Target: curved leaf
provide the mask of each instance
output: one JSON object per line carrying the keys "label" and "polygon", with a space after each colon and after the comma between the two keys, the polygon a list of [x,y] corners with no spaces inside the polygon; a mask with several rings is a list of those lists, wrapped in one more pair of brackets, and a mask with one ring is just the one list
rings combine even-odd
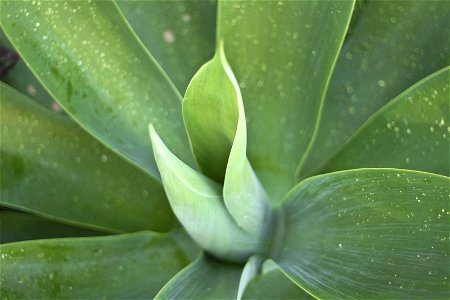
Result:
{"label": "curved leaf", "polygon": [[245,113],[241,94],[235,77],[226,60],[222,47],[220,47],[220,54],[224,69],[235,89],[237,94],[236,98],[238,113],[237,127],[235,131],[234,139],[227,164],[223,190],[223,194],[226,207],[238,225],[254,236],[260,237],[267,234],[267,230],[271,225],[271,210],[268,197],[264,189],[247,158],[247,131]]}
{"label": "curved leaf", "polygon": [[263,300],[268,299],[274,300],[297,299],[306,299],[310,300],[315,299],[295,284],[287,277],[282,272],[278,266],[273,261],[269,260],[263,263],[262,273],[252,279],[247,286],[244,292],[242,299],[259,299]]}
{"label": "curved leaf", "polygon": [[242,230],[234,221],[226,209],[221,194],[222,187],[214,181],[192,169],[172,154],[162,141],[152,126],[150,126],[150,135],[157,164],[162,177],[164,187],[174,213],[194,240],[204,249],[221,258],[232,261],[243,261],[252,254],[259,251],[261,247],[260,237],[255,237]]}
{"label": "curved leaf", "polygon": [[226,72],[227,63],[222,49],[220,45],[213,59],[204,65],[196,74],[188,86],[185,97],[183,99],[183,116],[186,127],[192,146],[194,154],[204,174],[220,183],[223,182],[228,159],[236,131],[236,127],[238,122],[238,101],[236,100],[240,95],[239,88],[234,85],[232,80],[234,76],[231,71]]}
{"label": "curved leaf", "polygon": [[188,142],[181,118],[180,95],[160,67],[137,39],[123,18],[113,1],[69,1],[65,2],[43,1],[2,1],[1,25],[14,46],[52,95],[71,116],[87,130],[103,143],[122,155],[153,176],[158,177],[158,170],[151,154],[151,146],[148,138],[147,127],[149,123],[155,124],[177,155],[187,162],[192,161]]}
{"label": "curved leaf", "polygon": [[237,296],[237,300],[241,300],[243,294],[247,287],[249,283],[260,271],[263,260],[263,257],[259,255],[254,255],[249,258],[246,263],[244,267],[240,278],[238,291]]}
{"label": "curved leaf", "polygon": [[261,236],[264,232],[264,225],[267,224],[269,211],[267,195],[247,159],[247,133],[244,109],[239,87],[226,59],[221,43],[213,59],[204,66],[196,75],[191,82],[183,100],[183,115],[193,147],[194,152],[204,173],[217,181],[222,182],[225,175],[223,195],[226,207],[238,225],[255,236]]}
{"label": "curved leaf", "polygon": [[32,215],[13,211],[1,210],[0,213],[0,243],[7,243],[28,240],[63,237],[77,237],[103,235],[102,233],[57,223]]}
{"label": "curved leaf", "polygon": [[449,202],[450,182],[449,178],[437,175],[413,171],[390,169],[359,169],[328,174],[310,178],[302,182],[288,194],[284,205],[285,217],[285,237],[282,249],[275,260],[291,279],[317,298],[370,299],[374,298],[391,299],[447,299],[449,295],[448,241],[449,233]]}
{"label": "curved leaf", "polygon": [[214,53],[216,5],[215,1],[202,0],[194,1],[187,0],[167,1],[139,1],[117,0],[118,4],[136,33],[158,62],[165,70],[179,90],[183,94],[189,82],[196,72]]}
{"label": "curved leaf", "polygon": [[2,205],[36,213],[62,222],[73,223],[84,227],[110,231],[132,231],[144,229],[167,231],[174,225],[175,220],[161,184],[146,174],[130,165],[91,137],[65,117],[50,111],[25,97],[4,84],[0,82],[1,118],[1,171],[0,188]]}
{"label": "curved leaf", "polygon": [[449,175],[449,147],[450,141],[449,106],[450,92],[449,88],[450,68],[448,67],[421,81],[390,102],[367,121],[343,147],[319,172],[324,173],[329,171],[364,167],[391,167],[413,169]]}
{"label": "curved leaf", "polygon": [[155,299],[235,299],[237,295],[239,283],[239,279],[242,271],[242,266],[227,263],[219,261],[207,256],[202,256],[171,279],[156,296]]}
{"label": "curved leaf", "polygon": [[219,1],[218,30],[219,38],[223,39],[225,52],[241,89],[248,122],[248,157],[272,200],[276,202],[294,185],[296,165],[304,154],[313,133],[323,96],[350,19],[354,1]]}
{"label": "curved leaf", "polygon": [[174,239],[169,236],[156,234],[149,232],[142,232],[132,234],[103,237],[40,240],[6,244],[0,246],[2,271],[0,275],[1,281],[0,294],[3,299],[98,299],[112,298],[147,299],[153,296],[163,285],[167,281],[189,262],[187,258]]}
{"label": "curved leaf", "polygon": [[447,1],[413,1],[381,0],[379,1],[366,1],[344,45],[337,63],[324,104],[323,114],[315,143],[310,155],[299,175],[303,178],[312,172],[317,166],[331,157],[371,115],[392,99],[421,79],[449,65],[450,26],[449,7]]}

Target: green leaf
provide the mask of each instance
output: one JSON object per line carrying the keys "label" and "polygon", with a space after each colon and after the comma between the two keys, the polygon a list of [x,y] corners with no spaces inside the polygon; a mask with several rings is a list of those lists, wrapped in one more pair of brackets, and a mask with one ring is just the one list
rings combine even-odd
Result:
{"label": "green leaf", "polygon": [[227,209],[233,217],[237,224],[242,228],[253,235],[259,237],[267,235],[267,230],[271,225],[271,209],[269,205],[268,197],[264,189],[247,158],[247,131],[245,114],[242,99],[237,82],[226,60],[222,47],[219,48],[220,55],[224,69],[228,76],[236,91],[236,96],[238,112],[238,119],[233,144],[229,156],[225,177],[223,192],[224,199]]}
{"label": "green leaf", "polygon": [[445,299],[449,298],[448,238],[449,234],[449,191],[450,182],[449,177],[413,171],[390,169],[359,169],[328,174],[310,178],[297,185],[288,195],[284,204],[285,218],[285,238],[281,251],[274,259],[292,280],[316,297],[326,299],[333,298],[354,299]]}
{"label": "green leaf", "polygon": [[1,118],[1,176],[0,180],[1,204],[10,207],[35,213],[59,221],[104,231],[134,231],[144,229],[159,231],[166,231],[173,227],[175,220],[161,184],[140,170],[130,165],[91,137],[63,115],[56,114],[41,106],[4,84],[0,82]]}
{"label": "green leaf", "polygon": [[189,85],[186,95],[183,101],[183,115],[193,147],[194,152],[204,173],[219,182],[225,181],[223,194],[226,207],[238,225],[248,232],[259,237],[264,233],[264,225],[268,223],[269,212],[267,195],[246,157],[247,141],[247,133],[244,109],[239,87],[226,59],[221,43],[213,59],[209,62],[198,72]]}
{"label": "green leaf", "polygon": [[202,0],[198,1],[183,0],[171,1],[139,1],[117,0],[118,4],[136,33],[170,77],[179,90],[183,95],[189,82],[196,72],[205,62],[211,58],[214,52],[216,5],[215,1]]}
{"label": "green leaf", "polygon": [[235,299],[238,291],[239,280],[242,270],[242,266],[219,261],[207,256],[202,256],[171,279],[156,296],[155,299]]}
{"label": "green leaf", "polygon": [[363,167],[392,167],[427,171],[444,175],[449,175],[449,145],[450,141],[449,112],[449,101],[450,97],[449,86],[450,68],[448,67],[421,81],[397,97],[373,115],[367,121],[341,149],[319,172],[323,173],[335,170],[349,169]]}
{"label": "green leaf", "polygon": [[155,60],[136,38],[113,1],[70,1],[66,2],[42,1],[2,1],[1,25],[14,46],[38,78],[67,112],[88,131],[103,143],[153,176],[158,177],[158,172],[152,156],[150,143],[148,139],[147,126],[151,122],[158,128],[176,154],[188,162],[192,161],[188,143],[181,117],[180,95]]}
{"label": "green leaf", "polygon": [[237,296],[237,300],[241,300],[243,294],[249,283],[260,271],[263,260],[263,257],[259,255],[254,255],[249,258],[244,267],[240,278],[238,291]]}
{"label": "green leaf", "polygon": [[7,243],[25,240],[64,237],[77,237],[102,235],[102,233],[57,223],[32,215],[13,211],[1,210],[0,213],[0,243]]}
{"label": "green leaf", "polygon": [[[194,154],[204,174],[220,183],[223,182],[228,159],[236,132],[236,128],[238,123],[238,102],[236,99],[240,97],[239,87],[236,86],[234,76],[227,63],[223,52],[223,48],[219,46],[213,59],[204,65],[196,74],[188,86],[183,102],[183,114],[184,120],[192,146]],[[229,69],[228,73],[225,68]]]}
{"label": "green leaf", "polygon": [[[56,105],[54,101],[51,97],[28,68],[23,60],[19,58],[18,62],[4,75],[1,78],[1,80],[29,97],[34,100],[50,109],[61,111],[60,107]],[[8,49],[14,51],[13,46],[9,42],[0,27],[0,46]]]}
{"label": "green leaf", "polygon": [[225,52],[241,88],[248,124],[248,157],[273,202],[278,201],[295,183],[295,170],[300,158],[304,155],[314,130],[321,104],[333,66],[344,38],[353,7],[353,1],[219,1],[218,30],[219,38],[223,39]]}
{"label": "green leaf", "polygon": [[135,299],[147,299],[154,296],[164,283],[190,262],[187,258],[174,239],[166,235],[161,235],[149,232],[141,232],[132,234],[103,237],[76,238],[30,241],[0,245],[2,271],[0,276],[2,284],[0,290],[1,299],[61,299],[65,298],[78,299],[116,299],[120,298]]}
{"label": "green leaf", "polygon": [[366,1],[344,45],[337,63],[326,98],[316,141],[309,157],[299,174],[303,178],[307,177],[318,165],[327,160],[337,151],[368,118],[385,104],[415,83],[425,77],[449,65],[450,22],[448,2],[444,1],[386,1]]}
{"label": "green leaf", "polygon": [[152,126],[150,126],[150,135],[157,164],[161,174],[165,191],[175,214],[186,230],[191,236],[202,248],[216,256],[231,261],[244,261],[252,254],[259,251],[261,247],[259,237],[254,237],[240,228],[234,221],[226,209],[222,197],[222,187],[217,183],[186,165],[173,154],[169,150],[160,138]]}
{"label": "green leaf", "polygon": [[263,300],[268,299],[274,300],[291,299],[315,299],[307,293],[285,276],[277,265],[273,261],[269,260],[263,263],[262,273],[252,279],[247,286],[244,292],[242,299],[259,299]]}

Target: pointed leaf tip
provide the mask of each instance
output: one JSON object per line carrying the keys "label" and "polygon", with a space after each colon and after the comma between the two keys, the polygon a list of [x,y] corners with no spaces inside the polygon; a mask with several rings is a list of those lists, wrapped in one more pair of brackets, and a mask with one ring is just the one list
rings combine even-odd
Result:
{"label": "pointed leaf tip", "polygon": [[221,44],[221,48],[219,51],[224,68],[232,83],[237,89],[238,122],[226,169],[223,194],[226,207],[233,217],[238,225],[248,232],[255,236],[263,237],[266,234],[267,228],[271,226],[271,211],[268,197],[262,185],[247,158],[247,131],[244,106],[237,82],[227,61]]}
{"label": "pointed leaf tip", "polygon": [[262,185],[259,181],[246,156],[247,148],[247,132],[244,107],[238,83],[226,58],[222,41],[220,41],[213,59],[201,68],[190,84],[183,102],[183,110],[186,127],[191,138],[193,148],[202,169],[206,175],[219,182],[224,181],[224,199],[226,207],[238,225],[245,230],[255,236],[260,237],[264,236],[264,228],[270,218],[270,210],[268,206],[269,201]]}
{"label": "pointed leaf tip", "polygon": [[183,102],[183,117],[192,145],[193,151],[204,174],[220,183],[223,183],[227,163],[235,133],[238,121],[238,115],[237,98],[240,97],[240,92],[233,74],[231,70],[228,66],[223,51],[220,46],[216,51],[215,56],[203,66],[199,70],[191,81],[187,89]]}

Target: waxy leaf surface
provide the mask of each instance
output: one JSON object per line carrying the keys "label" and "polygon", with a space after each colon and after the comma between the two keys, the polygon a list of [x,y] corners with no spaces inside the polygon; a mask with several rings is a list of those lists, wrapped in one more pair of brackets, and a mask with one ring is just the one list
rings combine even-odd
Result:
{"label": "waxy leaf surface", "polygon": [[[239,88],[234,83],[235,79],[226,61],[225,55],[220,45],[213,59],[207,63],[199,70],[190,83],[183,99],[183,116],[186,127],[192,146],[194,154],[204,174],[218,182],[223,183],[226,168],[236,130],[238,119],[238,98],[240,94]],[[228,72],[224,69],[227,68]]]}
{"label": "waxy leaf surface", "polygon": [[180,95],[161,68],[139,41],[131,30],[113,1],[2,1],[1,26],[21,56],[59,104],[79,123],[99,140],[153,176],[158,177],[158,170],[151,154],[151,147],[146,126],[151,122],[158,128],[176,154],[188,162],[192,161],[189,146],[181,116]]}
{"label": "waxy leaf surface", "polygon": [[1,204],[18,209],[35,213],[64,222],[77,224],[83,227],[122,232],[146,229],[157,231],[167,231],[174,225],[175,220],[161,184],[153,178],[125,161],[91,137],[65,116],[52,112],[36,103],[4,84],[0,83],[1,115],[1,177],[0,182]]}
{"label": "waxy leaf surface", "polygon": [[195,261],[190,265],[180,272],[165,285],[155,298],[159,300],[166,299],[236,299],[239,285],[239,280],[242,270],[242,266],[219,261],[207,256],[202,256]]}
{"label": "waxy leaf surface", "polygon": [[233,143],[230,153],[227,165],[223,190],[223,194],[226,207],[238,225],[254,236],[260,237],[266,235],[267,228],[270,227],[271,218],[270,214],[269,199],[262,185],[247,158],[247,131],[245,113],[241,95],[235,78],[227,63],[225,69],[237,91],[238,121]]}
{"label": "waxy leaf surface", "polygon": [[240,90],[235,77],[226,59],[222,44],[220,44],[213,59],[204,66],[196,75],[191,82],[183,100],[183,115],[193,147],[194,152],[205,174],[219,182],[224,181],[223,194],[226,207],[238,225],[251,234],[259,237],[264,234],[263,229],[268,222],[268,200],[265,192],[247,158],[247,134],[245,114]]}
{"label": "waxy leaf surface", "polygon": [[182,95],[190,80],[201,66],[212,57],[214,52],[216,5],[216,1],[202,0],[193,1],[189,0],[165,1],[139,1],[117,0],[118,4],[132,27],[144,44],[167,73]]}
{"label": "waxy leaf surface", "polygon": [[450,26],[449,6],[447,1],[410,1],[387,0],[383,1],[365,1],[363,7],[358,11],[359,16],[352,25],[351,32],[347,37],[339,57],[324,104],[324,108],[316,140],[310,156],[299,172],[300,177],[305,178],[321,164],[333,155],[371,115],[392,99],[423,78],[449,65]]}
{"label": "waxy leaf surface", "polygon": [[147,299],[153,297],[164,284],[168,280],[190,262],[177,243],[175,239],[168,235],[161,235],[149,232],[140,232],[131,234],[101,237],[57,239],[30,241],[6,244],[0,246],[2,271],[0,277],[2,282],[0,293],[2,299],[92,299],[93,297],[101,299]]}
{"label": "waxy leaf surface", "polygon": [[226,260],[240,262],[259,250],[260,246],[259,237],[253,236],[246,232],[236,224],[223,203],[222,186],[186,165],[173,154],[165,145],[151,125],[150,127],[150,135],[157,164],[161,174],[165,191],[175,214],[186,230],[191,236],[202,248],[216,256]]}
{"label": "waxy leaf surface", "polygon": [[450,126],[449,122],[450,76],[450,68],[445,68],[421,81],[390,102],[367,121],[343,147],[318,173],[323,173],[335,170],[350,169],[364,167],[391,167],[426,171],[449,176],[449,162]]}
{"label": "waxy leaf surface", "polygon": [[448,239],[449,235],[449,203],[450,181],[448,177],[414,171],[391,169],[359,169],[333,173],[310,178],[298,184],[288,195],[284,204],[285,216],[285,237],[282,247],[275,260],[289,277],[314,296],[325,299],[333,298],[354,299],[422,299],[426,298],[445,299],[449,297]]}
{"label": "waxy leaf surface", "polygon": [[251,280],[260,272],[262,263],[263,261],[263,257],[259,255],[254,255],[249,258],[246,263],[242,271],[239,283],[239,286],[237,296],[237,300],[241,300],[242,296],[248,285]]}
{"label": "waxy leaf surface", "polygon": [[306,151],[318,119],[319,110],[333,66],[344,38],[353,7],[353,1],[219,1],[218,20],[218,36],[223,40],[225,52],[241,89],[248,123],[248,153],[249,159],[272,200],[276,203],[294,184],[294,177],[296,166]]}

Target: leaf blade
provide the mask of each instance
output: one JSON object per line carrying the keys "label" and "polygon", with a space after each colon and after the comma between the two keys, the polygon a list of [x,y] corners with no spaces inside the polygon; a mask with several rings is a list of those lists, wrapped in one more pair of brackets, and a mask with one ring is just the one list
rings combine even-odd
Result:
{"label": "leaf blade", "polygon": [[450,94],[448,86],[448,79],[450,75],[450,68],[448,67],[425,78],[387,104],[373,115],[368,120],[349,140],[342,148],[319,172],[323,173],[332,171],[364,167],[385,167],[411,169],[431,172],[449,176],[449,145],[450,141],[448,129],[449,119],[448,115]]}
{"label": "leaf blade", "polygon": [[447,267],[448,259],[448,236],[449,232],[448,211],[449,177],[414,171],[391,169],[360,169],[334,173],[313,177],[302,182],[287,196],[284,208],[286,215],[286,233],[283,248],[275,260],[292,280],[316,297],[323,298],[370,298],[374,297],[399,298],[448,297],[448,283],[449,271]]}
{"label": "leaf blade", "polygon": [[370,116],[386,103],[423,78],[449,65],[449,29],[447,25],[450,17],[448,5],[442,1],[437,1],[430,5],[422,1],[412,1],[407,7],[403,1],[367,1],[359,13],[358,22],[355,23],[342,48],[324,105],[321,121],[311,155],[299,167],[297,174],[299,178],[306,178],[320,164],[332,156]]}
{"label": "leaf blade", "polygon": [[212,60],[206,63],[196,74],[190,83],[184,96],[182,108],[184,121],[192,146],[194,154],[204,174],[213,179],[219,183],[223,182],[228,159],[231,149],[238,122],[238,107],[236,99],[239,97],[239,91],[233,84],[229,74],[225,73],[225,66],[226,62],[223,56],[223,49],[219,46]]}
{"label": "leaf blade", "polygon": [[2,197],[1,201],[2,205],[39,214],[44,217],[88,228],[111,232],[150,229],[157,231],[167,231],[175,225],[175,220],[161,184],[151,177],[132,166],[99,143],[64,116],[52,112],[36,103],[4,84],[0,82],[1,118],[1,173],[0,188]]}
{"label": "leaf blade", "polygon": [[[2,280],[1,295],[5,298],[87,298],[99,297],[106,298],[147,298],[154,295],[167,280],[186,265],[189,261],[174,239],[166,235],[160,235],[149,232],[141,232],[132,234],[104,237],[42,240],[6,244],[0,246],[2,266],[1,276]],[[141,280],[136,280],[136,274],[142,275]]]}
{"label": "leaf blade", "polygon": [[151,122],[157,125],[177,154],[188,162],[192,161],[186,136],[180,116],[180,95],[160,67],[137,39],[112,1],[88,2],[66,2],[61,6],[54,2],[32,2],[2,1],[2,27],[19,53],[61,106],[81,125],[100,141],[156,178],[160,177],[154,161],[148,153],[152,149],[147,137],[147,124]]}
{"label": "leaf blade", "polygon": [[238,291],[237,294],[237,300],[241,300],[244,293],[249,284],[255,277],[260,271],[263,260],[262,256],[260,256],[254,255],[249,258],[246,263],[244,267],[240,278]]}
{"label": "leaf blade", "polygon": [[258,237],[265,236],[271,224],[271,209],[269,199],[262,185],[247,158],[247,130],[245,114],[242,98],[237,81],[226,59],[221,44],[220,51],[220,56],[224,69],[228,76],[236,91],[236,98],[238,113],[237,127],[235,131],[234,138],[227,163],[223,190],[223,194],[226,207],[238,225],[251,234]]}
{"label": "leaf blade", "polygon": [[133,28],[144,44],[148,48],[170,77],[182,95],[189,82],[201,65],[213,55],[214,51],[216,5],[215,1],[191,1],[183,0],[174,2],[152,1],[129,1],[119,0],[117,2]]}
{"label": "leaf blade", "polygon": [[150,124],[150,136],[154,150],[155,158],[162,177],[164,187],[174,213],[194,240],[204,249],[214,255],[227,260],[241,262],[253,253],[259,251],[260,245],[259,237],[254,237],[242,230],[234,221],[223,204],[222,187],[217,183],[186,165],[170,152],[156,132]]}
{"label": "leaf blade", "polygon": [[[223,39],[225,51],[241,88],[248,122],[248,134],[249,138],[248,151],[249,159],[271,198],[275,203],[293,186],[296,165],[304,154],[314,130],[322,98],[332,69],[344,37],[350,18],[354,1],[238,1],[219,1],[219,37]],[[325,42],[328,47],[321,47]],[[318,59],[312,60],[311,55]]]}

